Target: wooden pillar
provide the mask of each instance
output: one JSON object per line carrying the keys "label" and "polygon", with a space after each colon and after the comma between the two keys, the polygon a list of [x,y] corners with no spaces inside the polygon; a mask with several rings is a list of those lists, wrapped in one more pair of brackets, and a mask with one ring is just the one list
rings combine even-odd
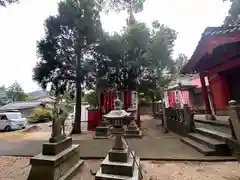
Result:
{"label": "wooden pillar", "polygon": [[201,74],[200,75],[200,79],[202,88],[202,92],[204,99],[206,110],[207,114],[208,114],[212,115],[212,113],[209,100],[207,87],[206,85],[204,76]]}

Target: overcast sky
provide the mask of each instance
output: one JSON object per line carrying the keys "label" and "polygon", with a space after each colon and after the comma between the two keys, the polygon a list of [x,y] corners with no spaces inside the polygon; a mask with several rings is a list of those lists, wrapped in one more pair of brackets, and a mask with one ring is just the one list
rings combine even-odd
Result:
{"label": "overcast sky", "polygon": [[[36,41],[44,36],[43,21],[50,15],[56,14],[57,10],[57,3],[60,0],[21,0],[20,4],[11,5],[6,8],[0,8],[0,85],[3,84],[8,86],[15,81],[19,82],[25,91],[28,92],[39,89],[39,87],[36,83],[32,81],[32,70],[37,60],[36,53]],[[138,20],[149,24],[154,20],[158,20],[163,23],[174,29],[178,32],[178,38],[176,42],[175,50],[174,54],[175,56],[179,53],[184,53],[190,58],[201,36],[201,34],[207,26],[217,26],[221,25],[228,11],[229,7],[229,3],[223,3],[222,0],[146,0],[144,11],[137,15]],[[126,14],[123,13],[119,14],[111,13],[102,15],[102,21],[104,29],[109,32],[118,31],[125,25]]]}

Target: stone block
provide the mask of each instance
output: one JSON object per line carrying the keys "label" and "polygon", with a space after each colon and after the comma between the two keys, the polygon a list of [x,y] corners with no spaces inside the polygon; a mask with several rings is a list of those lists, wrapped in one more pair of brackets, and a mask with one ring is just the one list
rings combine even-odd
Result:
{"label": "stone block", "polygon": [[[30,164],[32,165],[28,178],[28,180],[43,180],[41,179],[50,180],[61,180],[68,179],[73,175],[83,162],[80,158],[80,146],[78,145],[72,145],[72,146],[64,150],[58,154],[56,155],[46,155],[40,154],[32,158],[31,157]],[[44,174],[44,179],[43,177]]]}
{"label": "stone block", "polygon": [[142,132],[139,128],[135,126],[136,127],[133,126],[132,128],[131,126],[127,128],[125,132],[125,137],[128,138],[142,138]]}
{"label": "stone block", "polygon": [[67,137],[67,138],[59,142],[55,143],[44,143],[42,149],[42,154],[45,155],[55,155],[70,147],[72,144],[72,139],[71,137]]}
{"label": "stone block", "polygon": [[114,174],[114,171],[113,174],[104,174],[102,171],[102,169],[101,166],[95,177],[95,180],[139,180],[140,178],[140,172],[139,168],[136,164],[137,163],[140,167],[140,159],[139,157],[135,157],[135,164],[133,167],[133,175],[131,176],[126,176],[118,175]]}
{"label": "stone block", "polygon": [[126,134],[140,134],[140,132],[137,128],[136,130],[127,129],[126,132]]}
{"label": "stone block", "polygon": [[110,137],[110,127],[108,126],[98,126],[96,129],[95,135],[94,139],[105,139]]}
{"label": "stone block", "polygon": [[127,162],[128,160],[129,154],[129,150],[127,149],[121,150],[117,150],[111,149],[109,152],[109,161],[118,162]]}
{"label": "stone block", "polygon": [[139,134],[126,134],[125,137],[129,139],[133,138],[132,139],[136,138],[134,139],[141,138],[142,138],[142,132],[139,132]]}
{"label": "stone block", "polygon": [[107,174],[112,174],[114,173],[116,175],[128,176],[132,177],[133,176],[134,164],[134,159],[132,155],[130,154],[127,162],[117,162],[109,161],[109,157],[107,156],[103,161],[101,164],[101,167],[102,173]]}
{"label": "stone block", "polygon": [[140,129],[136,126],[129,126],[128,125],[127,130],[138,130]]}

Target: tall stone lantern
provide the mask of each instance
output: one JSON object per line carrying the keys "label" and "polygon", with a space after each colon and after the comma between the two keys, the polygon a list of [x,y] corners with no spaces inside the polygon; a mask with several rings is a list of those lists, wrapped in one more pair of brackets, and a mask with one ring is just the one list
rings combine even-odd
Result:
{"label": "tall stone lantern", "polygon": [[135,121],[135,120],[137,109],[133,108],[129,108],[126,110],[129,114],[130,112],[130,115],[128,119],[130,120],[130,125],[129,123],[126,129],[125,134],[126,138],[142,138],[142,132],[138,126],[137,125]]}
{"label": "tall stone lantern", "polygon": [[109,121],[112,126],[112,135],[115,136],[113,147],[110,150],[106,158],[102,161],[101,166],[95,177],[96,180],[113,179],[111,180],[127,179],[131,180],[134,179],[139,180],[140,173],[139,169],[139,165],[140,161],[139,157],[135,156],[135,152],[131,151],[127,145],[123,142],[124,126],[126,120],[127,122],[129,115],[130,117],[130,113],[128,113],[124,110],[122,110],[122,104],[121,100],[117,99],[115,101],[115,109],[110,112],[106,115],[104,115],[104,119],[105,118]]}
{"label": "tall stone lantern", "polygon": [[118,150],[123,150],[124,148],[123,140],[122,139],[124,132],[124,125],[128,119],[128,118],[130,115],[130,113],[128,113],[124,110],[122,110],[122,104],[121,100],[117,99],[115,101],[115,110],[110,111],[109,113],[103,116],[105,119],[109,121],[112,126],[111,132],[113,136],[115,136],[114,144],[113,149]]}

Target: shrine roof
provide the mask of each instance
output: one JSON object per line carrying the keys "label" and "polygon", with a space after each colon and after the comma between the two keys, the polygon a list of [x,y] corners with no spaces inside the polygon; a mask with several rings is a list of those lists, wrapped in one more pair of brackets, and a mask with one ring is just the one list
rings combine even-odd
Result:
{"label": "shrine roof", "polygon": [[222,26],[218,27],[207,27],[203,33],[202,32],[202,37],[211,36],[215,36],[224,35],[230,33],[236,32],[240,32],[240,26]]}
{"label": "shrine roof", "polygon": [[197,71],[197,67],[195,67],[196,64],[201,61],[201,59],[206,56],[212,54],[214,49],[222,45],[225,45],[233,43],[238,42],[240,41],[240,26],[222,26],[218,27],[207,27],[202,34],[201,38],[192,56],[185,66],[183,68],[180,73],[195,73]]}
{"label": "shrine roof", "polygon": [[198,75],[186,75],[184,76],[180,75],[180,76],[175,79],[177,80],[172,81],[167,88],[166,91],[174,90],[175,89],[179,89],[181,85],[181,88],[194,88],[198,86],[199,85],[193,84],[195,83],[191,80],[198,78],[196,76]]}

